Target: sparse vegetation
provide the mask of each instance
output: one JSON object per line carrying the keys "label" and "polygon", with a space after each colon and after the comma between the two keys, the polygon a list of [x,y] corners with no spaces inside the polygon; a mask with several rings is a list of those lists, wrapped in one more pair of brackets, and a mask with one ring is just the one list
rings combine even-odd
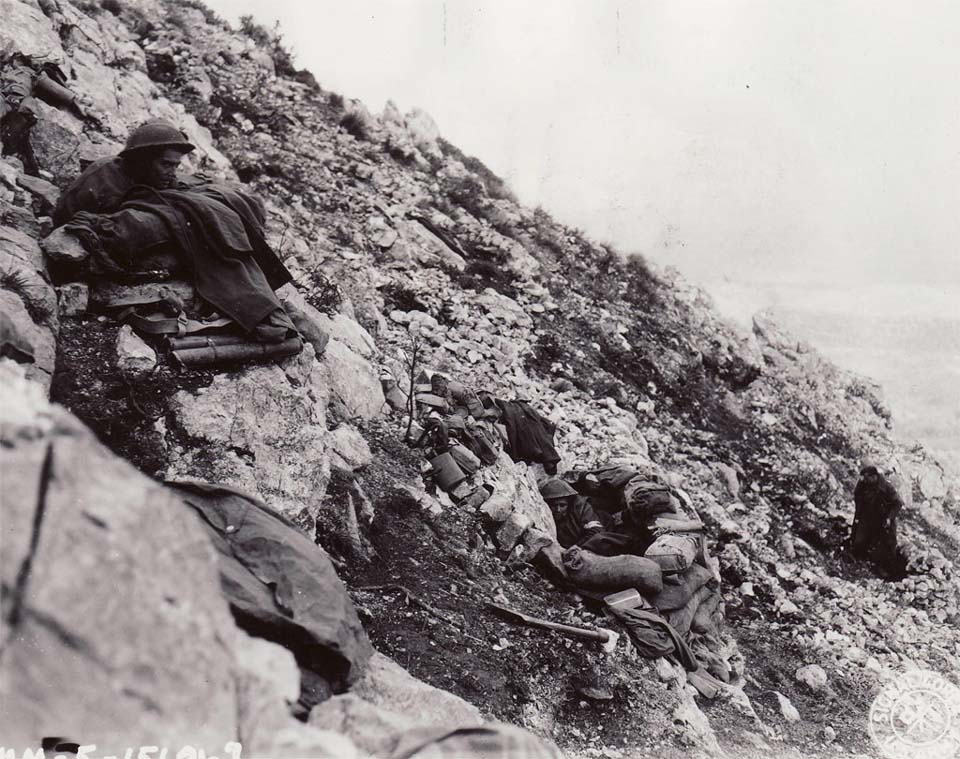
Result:
{"label": "sparse vegetation", "polygon": [[364,141],[368,141],[370,137],[365,124],[361,118],[355,113],[346,113],[340,120],[339,124],[342,128],[358,140]]}
{"label": "sparse vegetation", "polygon": [[38,323],[49,324],[54,315],[47,303],[33,294],[35,287],[27,276],[22,271],[14,270],[2,270],[0,274],[0,290],[6,290],[14,293],[20,298],[32,320]]}
{"label": "sparse vegetation", "polygon": [[516,198],[505,182],[479,159],[465,154],[461,150],[441,137],[437,141],[442,152],[445,156],[459,161],[473,174],[479,177],[485,190],[485,194],[494,199],[505,199],[516,203]]}
{"label": "sparse vegetation", "polygon": [[298,73],[294,63],[293,55],[283,43],[283,36],[280,30],[279,22],[277,22],[272,30],[256,22],[251,15],[245,15],[240,17],[240,31],[252,40],[261,48],[268,52],[273,62],[278,75],[287,76],[293,76]]}

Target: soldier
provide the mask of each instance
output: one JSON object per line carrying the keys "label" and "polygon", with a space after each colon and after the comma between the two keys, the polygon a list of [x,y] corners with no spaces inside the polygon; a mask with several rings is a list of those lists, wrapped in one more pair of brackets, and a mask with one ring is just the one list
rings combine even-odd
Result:
{"label": "soldier", "polygon": [[117,156],[101,159],[91,164],[60,198],[53,216],[56,225],[68,222],[77,212],[84,211],[101,214],[108,214],[118,210],[124,197],[134,185],[143,185],[157,189],[170,189],[178,186],[177,170],[184,156],[195,149],[184,133],[165,121],[158,120],[145,123],[131,132],[124,149]]}
{"label": "soldier", "polygon": [[62,196],[54,213],[54,222],[80,237],[103,271],[115,273],[136,264],[137,259],[150,250],[172,249],[181,265],[190,273],[197,293],[216,313],[231,318],[252,341],[279,343],[298,332],[274,292],[293,278],[264,237],[265,209],[260,200],[240,186],[209,182],[199,177],[178,178],[177,171],[184,156],[195,149],[184,133],[168,122],[155,119],[132,130],[124,149],[116,156],[99,160],[89,166]]}
{"label": "soldier", "polygon": [[902,576],[904,569],[904,560],[898,548],[896,520],[898,514],[903,507],[903,503],[895,488],[884,478],[873,461],[865,458],[860,469],[861,477],[855,488],[855,513],[850,542],[853,555],[870,561],[882,568],[891,579]]}

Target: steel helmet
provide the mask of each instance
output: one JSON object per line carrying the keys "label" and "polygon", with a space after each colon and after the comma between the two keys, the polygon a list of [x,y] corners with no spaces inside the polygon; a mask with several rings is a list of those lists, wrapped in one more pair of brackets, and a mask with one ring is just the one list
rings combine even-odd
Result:
{"label": "steel helmet", "polygon": [[153,120],[140,125],[130,133],[121,156],[128,156],[141,150],[161,148],[177,149],[184,153],[192,152],[196,147],[187,140],[186,134],[165,120]]}
{"label": "steel helmet", "polygon": [[860,467],[860,473],[865,474],[872,471],[879,474],[879,470],[875,460],[869,457],[866,457],[862,459]]}
{"label": "steel helmet", "polygon": [[579,493],[567,483],[556,477],[551,477],[542,483],[539,487],[542,497],[546,500],[551,500],[575,495]]}

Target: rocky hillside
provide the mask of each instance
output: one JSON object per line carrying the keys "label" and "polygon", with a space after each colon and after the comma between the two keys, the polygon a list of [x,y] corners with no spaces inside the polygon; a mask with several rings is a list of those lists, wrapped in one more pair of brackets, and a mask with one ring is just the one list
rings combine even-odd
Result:
{"label": "rocky hillside", "polygon": [[[379,117],[296,69],[276,36],[252,22],[235,31],[192,0],[0,0],[0,62],[5,83],[0,178],[0,313],[30,345],[34,361],[3,360],[3,641],[0,657],[4,747],[90,730],[110,745],[224,745],[241,740],[245,755],[284,757],[386,755],[383,736],[411,726],[497,720],[527,727],[573,756],[832,756],[873,752],[866,725],[870,703],[887,680],[918,667],[956,679],[960,642],[957,489],[922,447],[897,442],[879,387],[830,364],[760,313],[749,335],[724,324],[701,291],[637,258],[628,260],[538,210],[525,209],[484,165],[445,142],[428,114],[387,108]],[[499,397],[525,399],[556,424],[561,470],[621,461],[658,474],[690,495],[720,563],[725,629],[691,644],[731,684],[712,702],[694,696],[677,667],[641,658],[624,637],[614,652],[506,623],[483,608],[491,599],[558,622],[607,627],[613,622],[546,581],[524,560],[535,537],[556,528],[536,488],[535,469],[502,457],[481,472],[500,504],[477,512],[424,490],[420,452],[406,444],[405,398],[419,370],[436,371]],[[151,117],[172,120],[197,144],[187,169],[250,186],[268,205],[268,238],[297,279],[280,294],[310,320],[314,336],[295,358],[218,370],[181,370],[104,311],[107,300],[147,286],[89,275],[84,248],[50,226],[55,199],[88,161],[119,151],[129,130]],[[235,485],[293,521],[331,556],[377,653],[350,687],[296,720],[289,714],[303,683],[290,652],[239,630],[219,592],[212,551],[196,517],[160,482],[194,479]],[[890,583],[843,552],[860,458],[880,461],[907,504],[900,527],[910,575]],[[35,74],[58,65],[75,102],[22,104],[7,76],[24,65]],[[167,283],[189,298],[187,283]]]}

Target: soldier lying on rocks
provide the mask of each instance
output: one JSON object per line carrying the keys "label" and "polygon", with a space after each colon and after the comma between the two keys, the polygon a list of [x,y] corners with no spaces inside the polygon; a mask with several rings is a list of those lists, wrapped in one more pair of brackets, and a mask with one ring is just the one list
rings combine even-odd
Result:
{"label": "soldier lying on rocks", "polygon": [[181,182],[176,175],[183,156],[195,149],[182,132],[166,121],[151,121],[132,131],[121,154],[92,163],[61,197],[54,214],[54,222],[77,234],[105,270],[118,272],[133,265],[145,251],[170,246],[183,267],[190,273],[197,293],[218,312],[231,318],[253,339],[264,342],[280,342],[297,331],[274,292],[293,278],[263,237],[265,210],[257,198],[234,186],[210,183],[196,177]]}
{"label": "soldier lying on rocks", "polygon": [[681,574],[695,562],[703,549],[702,533],[703,523],[697,518],[688,518],[683,514],[682,493],[647,477],[628,467],[607,467],[597,470],[575,474],[572,486],[555,478],[541,484],[541,492],[554,514],[557,524],[559,542],[565,547],[564,539],[594,553],[608,556],[630,553],[645,556],[659,565],[667,578]]}

